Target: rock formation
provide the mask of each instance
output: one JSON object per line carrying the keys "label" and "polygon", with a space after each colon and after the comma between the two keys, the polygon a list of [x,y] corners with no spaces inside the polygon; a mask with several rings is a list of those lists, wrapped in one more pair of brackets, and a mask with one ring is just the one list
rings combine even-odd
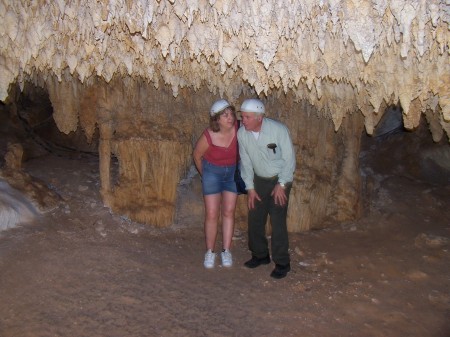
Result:
{"label": "rock formation", "polygon": [[[0,0],[0,101],[13,105],[15,88],[25,93],[35,86],[47,90],[53,109],[53,117],[59,130],[66,134],[82,129],[89,141],[99,129],[102,184],[102,194],[108,206],[139,221],[165,226],[173,220],[177,184],[190,164],[193,143],[207,122],[207,109],[215,98],[224,97],[238,105],[244,97],[259,96],[267,103],[268,116],[288,122],[296,147],[299,162],[290,213],[290,229],[296,231],[353,219],[360,214],[360,181],[358,169],[359,140],[362,132],[373,133],[385,110],[391,106],[401,106],[404,128],[414,131],[422,117],[427,121],[433,141],[438,142],[450,137],[450,81],[449,44],[450,4],[443,0],[306,1],[296,0],[174,0],[24,1]],[[118,157],[120,169],[118,181],[111,178],[110,153]]]}

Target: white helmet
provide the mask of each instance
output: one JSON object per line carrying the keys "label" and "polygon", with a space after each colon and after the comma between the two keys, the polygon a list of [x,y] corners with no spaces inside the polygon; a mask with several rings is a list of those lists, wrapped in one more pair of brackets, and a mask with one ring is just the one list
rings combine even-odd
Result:
{"label": "white helmet", "polygon": [[253,112],[259,114],[263,114],[265,113],[265,109],[264,105],[262,101],[258,99],[245,99],[241,105],[240,111],[243,112]]}
{"label": "white helmet", "polygon": [[222,111],[226,108],[230,106],[231,106],[229,102],[228,101],[224,99],[221,99],[213,103],[210,110],[210,115],[213,116],[218,113]]}

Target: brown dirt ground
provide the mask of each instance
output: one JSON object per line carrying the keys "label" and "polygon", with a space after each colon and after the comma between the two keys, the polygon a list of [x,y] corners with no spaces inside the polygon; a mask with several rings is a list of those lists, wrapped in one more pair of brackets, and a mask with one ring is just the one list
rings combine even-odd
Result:
{"label": "brown dirt ground", "polygon": [[432,184],[391,169],[389,175],[380,171],[372,175],[371,199],[365,216],[357,221],[325,229],[290,235],[292,271],[284,280],[274,280],[268,277],[274,265],[262,266],[251,271],[242,265],[249,257],[245,231],[236,230],[233,247],[234,267],[225,269],[220,266],[207,271],[202,266],[204,250],[201,212],[189,211],[202,208],[202,199],[193,185],[199,184],[197,175],[191,183],[180,186],[181,199],[176,223],[165,230],[136,223],[114,214],[103,206],[99,194],[98,159],[88,156],[60,157],[49,155],[28,161],[24,170],[45,182],[63,198],[63,204],[32,222],[0,233],[0,337],[53,336],[291,336],[314,337],[341,336],[375,337],[398,336],[421,337],[450,337],[450,255],[449,248],[450,226],[450,188],[448,184]]}

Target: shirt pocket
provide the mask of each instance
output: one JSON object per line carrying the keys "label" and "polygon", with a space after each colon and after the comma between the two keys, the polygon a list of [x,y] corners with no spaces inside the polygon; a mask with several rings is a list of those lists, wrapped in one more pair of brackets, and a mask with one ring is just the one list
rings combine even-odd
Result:
{"label": "shirt pocket", "polygon": [[266,149],[268,156],[269,160],[276,160],[281,158],[281,150],[279,146],[275,142],[271,142],[266,144]]}

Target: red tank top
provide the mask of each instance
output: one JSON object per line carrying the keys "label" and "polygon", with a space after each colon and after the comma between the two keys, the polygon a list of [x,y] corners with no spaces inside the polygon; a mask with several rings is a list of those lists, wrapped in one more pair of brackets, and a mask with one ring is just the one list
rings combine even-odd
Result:
{"label": "red tank top", "polygon": [[237,131],[230,145],[226,147],[217,146],[212,143],[211,137],[207,129],[204,132],[209,146],[203,157],[209,162],[214,165],[223,166],[229,166],[236,165],[237,161]]}

